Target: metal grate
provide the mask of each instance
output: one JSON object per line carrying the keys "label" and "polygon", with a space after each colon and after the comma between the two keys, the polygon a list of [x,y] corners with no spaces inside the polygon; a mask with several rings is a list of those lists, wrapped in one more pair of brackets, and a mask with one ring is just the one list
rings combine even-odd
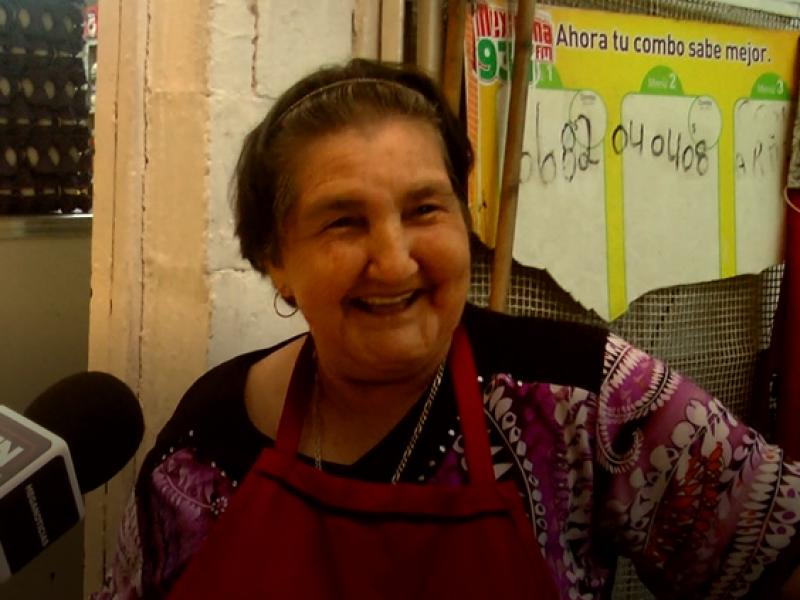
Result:
{"label": "metal grate", "polygon": [[540,0],[538,4],[555,6],[602,10],[614,12],[648,15],[721,24],[741,25],[772,29],[800,29],[800,19],[752,9],[730,5],[725,3],[708,0]]}

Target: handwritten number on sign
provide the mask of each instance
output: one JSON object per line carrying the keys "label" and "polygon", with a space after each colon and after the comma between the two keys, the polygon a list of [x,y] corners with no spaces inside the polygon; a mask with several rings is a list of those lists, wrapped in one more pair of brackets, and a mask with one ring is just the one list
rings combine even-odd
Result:
{"label": "handwritten number on sign", "polygon": [[[591,121],[585,114],[580,114],[573,120],[567,121],[562,127],[560,135],[560,168],[562,177],[567,183],[572,182],[578,173],[587,171],[591,167],[600,164],[600,160],[592,155],[594,141]],[[559,171],[556,149],[550,149],[544,152],[541,131],[541,104],[537,101],[535,109],[535,135],[537,164],[539,177],[542,183],[546,185],[555,181]],[[523,160],[523,167],[531,163],[531,155],[529,151],[524,151],[522,156]],[[527,175],[520,178],[522,183],[527,182],[532,174],[528,168]]]}
{"label": "handwritten number on sign", "polygon": [[[676,171],[682,170],[687,173],[694,168],[698,176],[703,176],[708,172],[709,160],[707,153],[707,144],[703,139],[693,144],[684,144],[685,140],[681,132],[675,132],[672,128],[668,128],[666,135],[659,133],[649,138],[649,155],[655,159],[659,159],[663,156],[674,165]],[[644,123],[636,123],[631,119],[627,128],[623,124],[617,125],[612,134],[612,147],[614,152],[619,155],[628,150],[637,150],[640,156],[645,155],[644,149],[647,138],[647,131]],[[638,140],[633,136],[638,132]]]}
{"label": "handwritten number on sign", "polygon": [[[553,150],[550,151],[543,156],[541,145],[540,103],[536,102],[536,117],[535,121],[536,143],[537,159],[540,179],[545,184],[551,183],[555,179],[557,171],[555,153]],[[550,164],[551,174],[548,176],[546,172],[548,163]]]}

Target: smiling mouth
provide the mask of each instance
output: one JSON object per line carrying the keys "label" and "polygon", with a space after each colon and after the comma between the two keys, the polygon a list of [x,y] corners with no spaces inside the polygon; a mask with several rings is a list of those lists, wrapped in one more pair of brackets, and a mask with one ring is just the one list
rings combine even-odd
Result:
{"label": "smiling mouth", "polygon": [[405,310],[413,304],[422,294],[421,290],[414,291],[392,296],[372,296],[353,299],[352,302],[358,309],[368,313],[378,315],[391,314]]}

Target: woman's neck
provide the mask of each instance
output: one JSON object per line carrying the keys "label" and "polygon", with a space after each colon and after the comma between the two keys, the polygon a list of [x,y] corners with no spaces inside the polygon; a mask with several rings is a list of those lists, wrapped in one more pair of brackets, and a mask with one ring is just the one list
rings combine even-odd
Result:
{"label": "woman's neck", "polygon": [[441,363],[430,364],[414,373],[400,377],[373,380],[346,376],[339,376],[333,371],[325,368],[324,363],[320,362],[317,367],[319,400],[328,405],[329,410],[333,410],[342,415],[359,415],[370,419],[390,417],[393,415],[405,415],[408,411],[429,388]]}
{"label": "woman's neck", "polygon": [[315,402],[320,421],[317,426],[321,431],[322,457],[327,461],[349,464],[354,462],[378,443],[397,425],[421,397],[428,392],[441,363],[431,365],[406,378],[386,379],[374,381],[355,378],[337,377],[326,370],[324,360],[318,364],[318,376]]}

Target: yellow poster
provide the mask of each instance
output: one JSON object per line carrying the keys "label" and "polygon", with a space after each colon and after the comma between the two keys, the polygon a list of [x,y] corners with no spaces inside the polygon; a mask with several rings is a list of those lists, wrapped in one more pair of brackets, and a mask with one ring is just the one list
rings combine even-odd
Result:
{"label": "yellow poster", "polygon": [[[544,7],[537,9],[522,159],[514,258],[522,264],[547,269],[567,292],[608,320],[621,315],[632,300],[655,288],[758,272],[782,260],[783,190],[787,162],[798,32],[773,31],[586,10]],[[514,18],[502,1],[472,3],[466,31],[468,123],[477,158],[470,196],[476,228],[485,242],[493,247],[513,54]]]}

